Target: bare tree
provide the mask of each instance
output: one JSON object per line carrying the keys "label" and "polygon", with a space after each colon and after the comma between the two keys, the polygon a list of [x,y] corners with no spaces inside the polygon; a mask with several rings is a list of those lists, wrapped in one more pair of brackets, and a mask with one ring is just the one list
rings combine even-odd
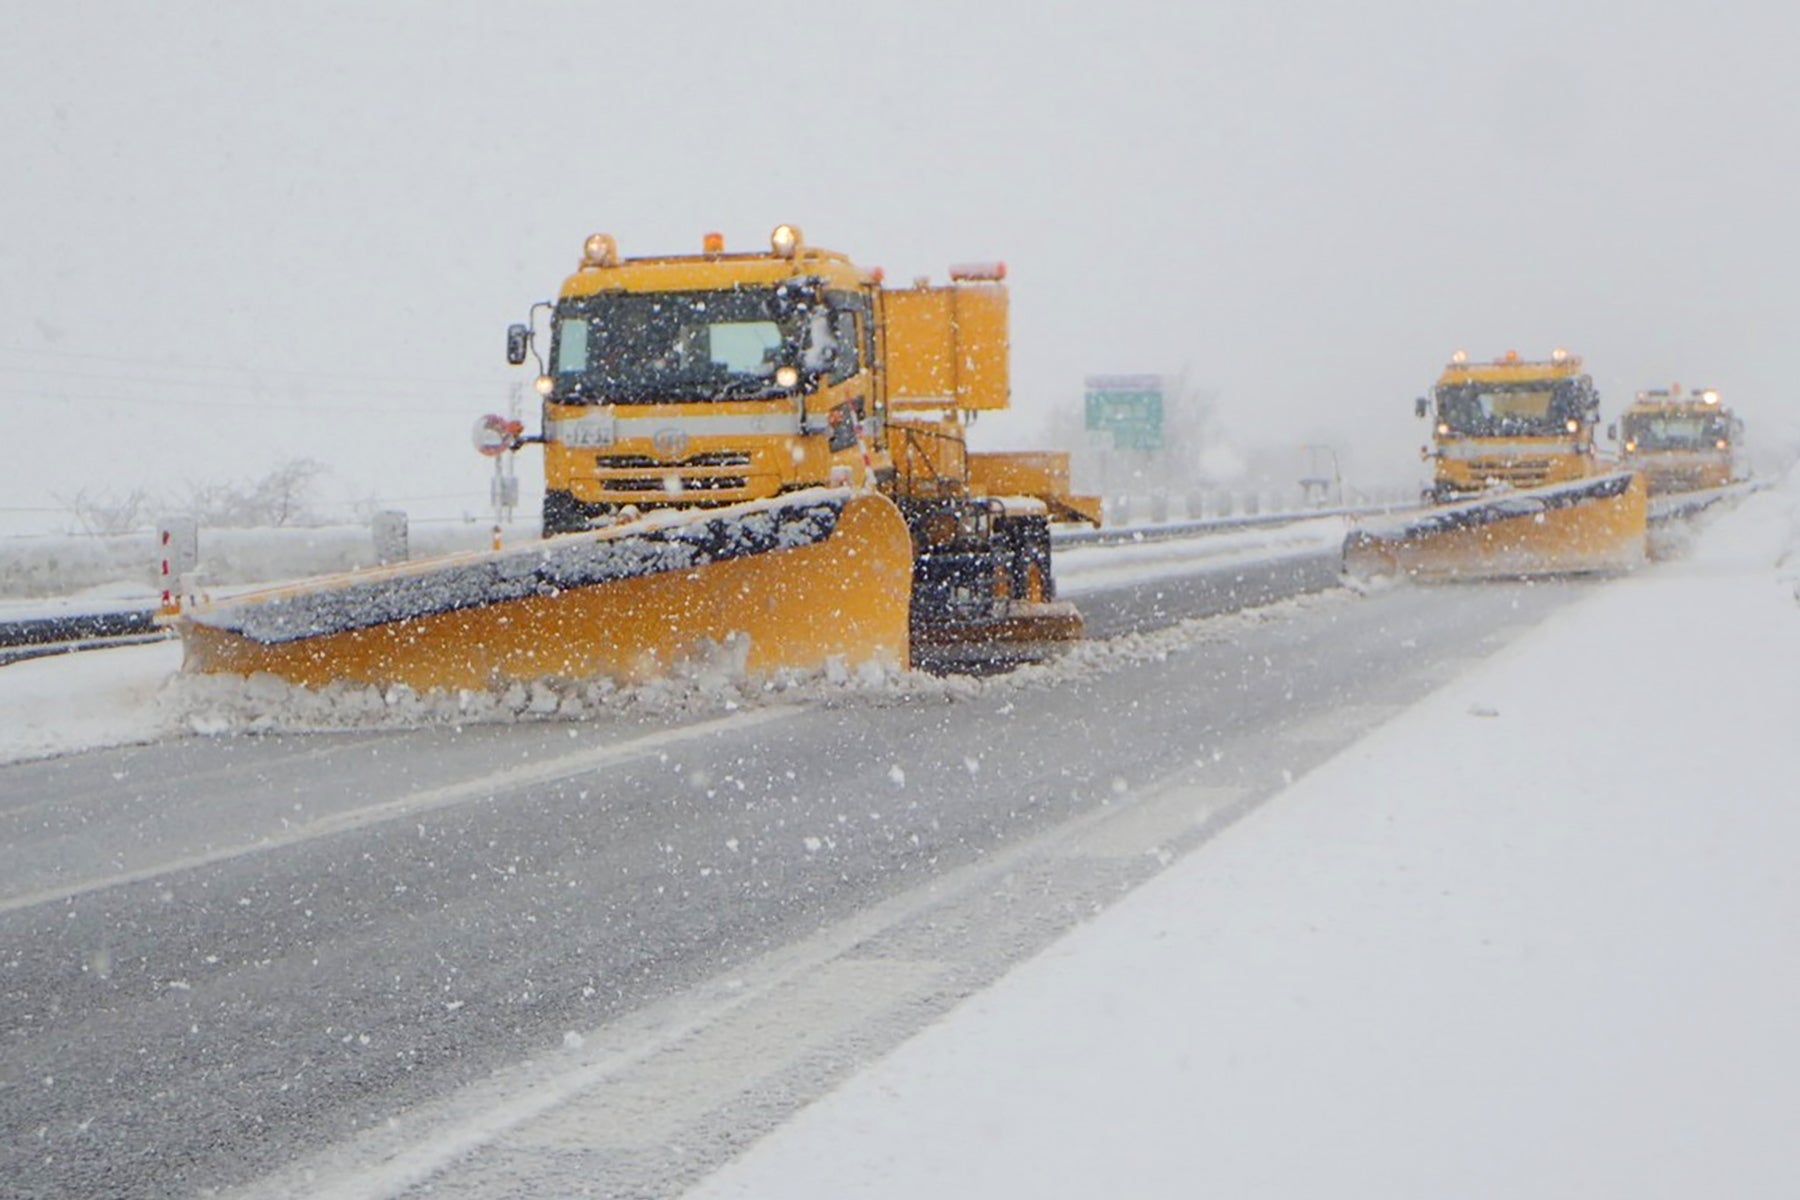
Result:
{"label": "bare tree", "polygon": [[245,485],[213,483],[189,486],[186,507],[205,525],[224,527],[263,527],[307,524],[314,516],[311,494],[314,482],[325,470],[324,464],[301,457],[283,462],[261,479]]}
{"label": "bare tree", "polygon": [[115,535],[134,531],[144,522],[153,502],[150,494],[142,487],[123,494],[100,493],[84,488],[69,496],[53,494],[58,503],[69,510],[80,523],[84,531],[91,535]]}

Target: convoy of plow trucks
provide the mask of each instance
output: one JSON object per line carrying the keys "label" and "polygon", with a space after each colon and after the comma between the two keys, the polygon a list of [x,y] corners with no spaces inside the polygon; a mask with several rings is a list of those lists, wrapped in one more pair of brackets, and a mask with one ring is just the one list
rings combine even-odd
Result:
{"label": "convoy of plow trucks", "polygon": [[1476,363],[1459,350],[1444,370],[1430,396],[1415,401],[1416,416],[1433,419],[1433,445],[1425,451],[1435,467],[1429,507],[1416,517],[1357,529],[1346,542],[1346,568],[1354,575],[1398,573],[1420,578],[1519,577],[1628,570],[1645,560],[1648,534],[1647,494],[1641,476],[1599,453],[1595,439],[1600,416],[1599,395],[1580,358],[1558,348],[1547,361],[1528,361],[1512,351],[1490,362]]}
{"label": "convoy of plow trucks", "polygon": [[[1055,595],[1051,525],[1100,522],[1101,499],[1072,493],[1066,452],[972,453],[966,433],[976,415],[1010,405],[1008,300],[1002,263],[955,265],[946,284],[897,286],[782,224],[762,251],[729,253],[720,234],[706,234],[699,253],[625,258],[611,235],[593,234],[559,293],[507,331],[508,362],[536,365],[542,431],[493,415],[477,423],[477,448],[498,460],[535,444],[544,452],[543,542],[331,576],[220,600],[186,601],[166,617],[183,635],[186,671],[277,677],[308,688],[343,682],[430,691],[602,677],[639,683],[721,658],[751,676],[860,667],[972,670],[1040,660],[1084,636],[1080,613]],[[1415,413],[1433,421],[1433,482],[1421,509],[1355,522],[1343,545],[1346,574],[1440,580],[1628,571],[1646,558],[1649,488],[1710,486],[1737,477],[1741,424],[1705,392],[1691,405],[1672,394],[1644,395],[1625,417],[1625,459],[1598,451],[1599,396],[1580,359],[1560,349],[1538,362],[1511,352],[1485,363],[1458,351]],[[1667,465],[1684,452],[1704,456],[1702,470]]]}

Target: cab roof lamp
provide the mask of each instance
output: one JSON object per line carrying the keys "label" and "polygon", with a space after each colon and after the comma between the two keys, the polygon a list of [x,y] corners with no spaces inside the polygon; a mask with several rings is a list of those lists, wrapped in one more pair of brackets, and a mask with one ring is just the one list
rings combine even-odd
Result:
{"label": "cab roof lamp", "polygon": [[724,235],[720,232],[709,232],[703,235],[703,253],[711,255],[722,254],[725,249],[725,242]]}
{"label": "cab roof lamp", "polygon": [[1716,390],[1709,389],[1702,393],[1702,398],[1705,403],[1709,405],[1719,404],[1720,400],[1720,393]]}
{"label": "cab roof lamp", "polygon": [[618,250],[616,241],[611,235],[603,233],[594,233],[585,240],[581,268],[586,269],[611,267],[618,265]]}
{"label": "cab roof lamp", "polygon": [[775,227],[771,234],[770,243],[772,252],[775,256],[785,258],[795,258],[803,242],[800,229],[796,226],[784,223]]}
{"label": "cab roof lamp", "polygon": [[1505,363],[1518,363],[1520,359],[1518,350],[1508,350],[1501,361]]}
{"label": "cab roof lamp", "polygon": [[1454,351],[1451,357],[1452,363],[1458,365],[1466,364],[1468,360],[1467,350],[1459,349]]}
{"label": "cab roof lamp", "polygon": [[1553,362],[1559,364],[1565,363],[1569,358],[1569,353],[1566,348],[1558,347],[1553,350],[1551,357]]}

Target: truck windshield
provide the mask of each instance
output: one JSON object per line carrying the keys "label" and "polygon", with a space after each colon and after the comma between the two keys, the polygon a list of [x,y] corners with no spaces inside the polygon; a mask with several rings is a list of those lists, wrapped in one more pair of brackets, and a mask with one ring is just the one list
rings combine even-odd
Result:
{"label": "truck windshield", "polygon": [[780,386],[775,375],[781,365],[805,366],[819,357],[819,340],[831,338],[830,322],[812,320],[813,307],[767,288],[685,293],[611,293],[559,303],[552,335],[553,399],[563,403],[648,403],[773,398],[794,390]]}
{"label": "truck windshield", "polygon": [[1453,433],[1469,436],[1552,436],[1566,433],[1566,421],[1592,419],[1582,401],[1582,393],[1566,382],[1514,385],[1470,384],[1440,387],[1437,391],[1439,420]]}
{"label": "truck windshield", "polygon": [[1722,440],[1728,440],[1730,432],[1724,420],[1708,416],[1629,416],[1623,421],[1624,439],[1637,450],[1650,451],[1712,449]]}

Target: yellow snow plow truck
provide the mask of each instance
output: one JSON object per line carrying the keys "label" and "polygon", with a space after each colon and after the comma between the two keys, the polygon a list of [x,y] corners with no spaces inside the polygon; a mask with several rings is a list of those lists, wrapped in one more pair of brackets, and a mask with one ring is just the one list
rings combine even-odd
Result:
{"label": "yellow snow plow truck", "polygon": [[1424,451],[1435,467],[1428,506],[1419,513],[1361,524],[1346,541],[1346,569],[1357,575],[1393,573],[1425,578],[1513,577],[1626,570],[1644,561],[1647,531],[1646,493],[1641,476],[1599,456],[1595,442],[1600,399],[1579,358],[1557,349],[1548,360],[1527,361],[1513,351],[1490,362],[1474,363],[1460,350],[1445,369],[1431,395],[1415,401],[1416,415],[1433,419],[1433,444]]}
{"label": "yellow snow plow truck", "polygon": [[[1099,499],[1071,495],[1066,453],[972,454],[965,431],[977,414],[1009,405],[1008,306],[1002,264],[953,266],[948,284],[891,288],[841,254],[808,246],[797,227],[778,226],[766,251],[728,254],[719,235],[706,234],[699,254],[624,259],[611,235],[593,234],[559,296],[507,331],[510,363],[536,359],[543,431],[527,437],[520,422],[490,416],[477,425],[477,447],[497,457],[536,443],[545,451],[543,542],[356,573],[191,608],[178,617],[190,671],[274,674],[310,687],[341,680],[433,690],[599,677],[638,682],[721,656],[754,677],[785,669],[989,665],[1038,659],[1082,635],[1080,614],[1054,596],[1049,529],[1054,521],[1098,521]],[[547,312],[547,359],[539,354],[539,311]]]}
{"label": "yellow snow plow truck", "polygon": [[1613,435],[1622,438],[1623,463],[1644,475],[1650,496],[1727,487],[1748,477],[1748,466],[1743,451],[1744,423],[1725,406],[1717,389],[1686,392],[1677,384],[1668,389],[1642,391],[1623,415]]}

